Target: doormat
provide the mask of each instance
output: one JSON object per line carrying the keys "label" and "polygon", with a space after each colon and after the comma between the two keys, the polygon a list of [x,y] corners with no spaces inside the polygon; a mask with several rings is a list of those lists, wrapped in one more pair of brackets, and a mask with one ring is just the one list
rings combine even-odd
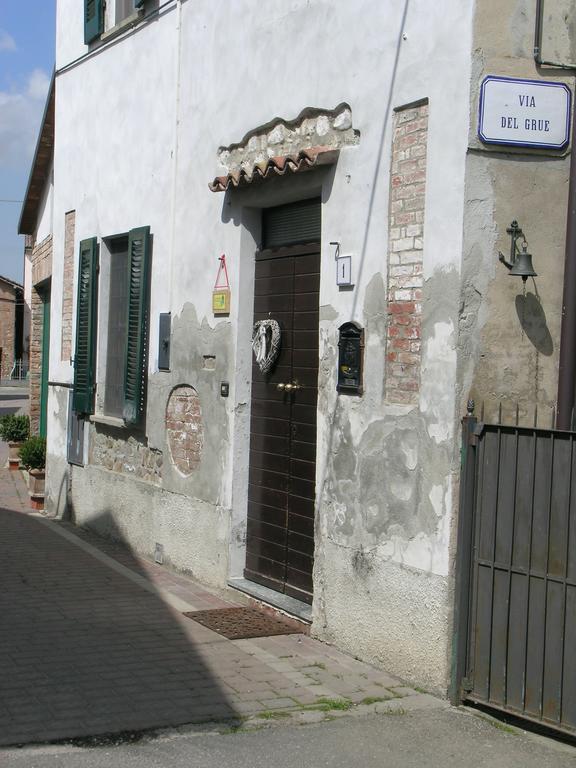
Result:
{"label": "doormat", "polygon": [[185,612],[183,615],[199,623],[217,633],[231,640],[290,634],[300,634],[304,632],[302,625],[295,621],[268,615],[254,608],[248,607],[233,607],[200,611]]}

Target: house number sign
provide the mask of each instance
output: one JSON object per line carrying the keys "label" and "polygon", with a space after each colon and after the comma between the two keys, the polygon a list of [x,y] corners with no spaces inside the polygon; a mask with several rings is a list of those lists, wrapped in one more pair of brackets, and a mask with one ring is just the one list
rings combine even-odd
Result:
{"label": "house number sign", "polygon": [[557,82],[526,80],[492,76],[487,76],[482,83],[480,93],[479,120],[478,135],[484,143],[538,148],[559,149],[566,147],[569,141],[571,92],[565,84]]}
{"label": "house number sign", "polygon": [[337,270],[337,286],[352,286],[351,261],[351,255],[346,255],[344,256],[337,256],[336,260]]}

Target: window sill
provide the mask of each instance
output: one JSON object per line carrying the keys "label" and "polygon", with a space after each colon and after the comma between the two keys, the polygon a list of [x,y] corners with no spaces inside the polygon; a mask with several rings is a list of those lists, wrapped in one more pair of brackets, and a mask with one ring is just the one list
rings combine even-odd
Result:
{"label": "window sill", "polygon": [[106,425],[118,428],[126,428],[126,425],[123,419],[117,417],[107,416],[103,414],[95,414],[90,416],[89,420],[93,423]]}
{"label": "window sill", "polygon": [[104,42],[113,38],[125,32],[128,28],[133,27],[139,22],[144,15],[144,9],[136,10],[136,11],[111,28],[100,35],[100,41]]}

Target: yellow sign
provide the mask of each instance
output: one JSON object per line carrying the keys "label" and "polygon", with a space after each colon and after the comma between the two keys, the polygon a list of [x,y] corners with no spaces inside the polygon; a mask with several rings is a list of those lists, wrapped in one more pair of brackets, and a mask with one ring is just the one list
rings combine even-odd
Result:
{"label": "yellow sign", "polygon": [[213,300],[212,302],[213,310],[214,315],[230,314],[230,288],[218,288],[213,291]]}

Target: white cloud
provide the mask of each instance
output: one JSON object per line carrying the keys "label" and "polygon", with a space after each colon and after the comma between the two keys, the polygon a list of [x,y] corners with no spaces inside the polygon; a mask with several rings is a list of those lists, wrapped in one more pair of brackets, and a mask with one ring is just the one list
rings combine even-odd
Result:
{"label": "white cloud", "polygon": [[9,167],[16,168],[23,165],[28,166],[31,160],[37,138],[49,84],[49,77],[44,71],[37,69],[31,73],[21,90],[0,91],[0,167]]}
{"label": "white cloud", "polygon": [[32,99],[38,99],[44,101],[46,97],[50,83],[50,79],[44,71],[36,68],[29,76],[27,94]]}
{"label": "white cloud", "polygon": [[15,41],[5,30],[0,29],[0,51],[15,51],[17,48]]}

